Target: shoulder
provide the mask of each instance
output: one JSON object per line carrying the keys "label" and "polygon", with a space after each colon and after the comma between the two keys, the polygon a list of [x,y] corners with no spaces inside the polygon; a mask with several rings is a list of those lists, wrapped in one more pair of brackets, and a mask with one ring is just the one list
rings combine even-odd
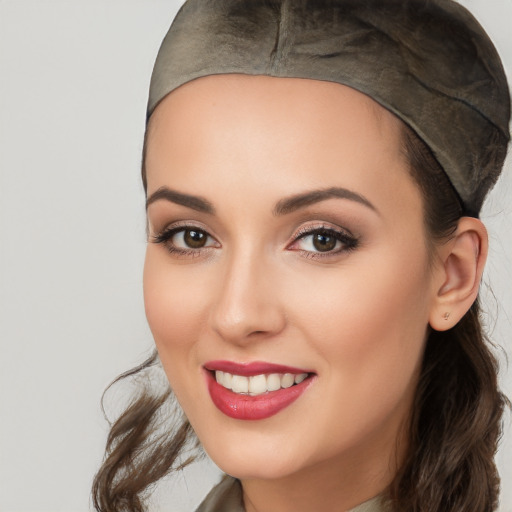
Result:
{"label": "shoulder", "polygon": [[[196,510],[196,512],[244,512],[242,489],[240,481],[230,476],[225,475],[219,484],[214,487],[205,498]],[[381,498],[379,496],[367,501],[352,509],[348,512],[389,512],[389,508],[385,506]]]}
{"label": "shoulder", "polygon": [[225,475],[219,484],[214,487],[205,498],[196,510],[196,512],[244,512],[241,484],[238,480],[230,476]]}

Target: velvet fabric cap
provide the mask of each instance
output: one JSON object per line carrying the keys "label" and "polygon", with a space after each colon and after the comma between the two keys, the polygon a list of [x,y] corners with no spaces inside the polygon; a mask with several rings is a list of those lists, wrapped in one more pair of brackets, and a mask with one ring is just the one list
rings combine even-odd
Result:
{"label": "velvet fabric cap", "polygon": [[186,82],[208,75],[231,73],[314,79],[344,84],[368,95],[408,124],[429,147],[449,178],[463,204],[466,214],[477,216],[485,197],[500,173],[506,154],[509,138],[510,98],[505,74],[497,52],[484,30],[467,10],[452,0],[188,0],[179,11],[160,48],[152,75],[147,114],[148,120],[159,102],[169,93]]}

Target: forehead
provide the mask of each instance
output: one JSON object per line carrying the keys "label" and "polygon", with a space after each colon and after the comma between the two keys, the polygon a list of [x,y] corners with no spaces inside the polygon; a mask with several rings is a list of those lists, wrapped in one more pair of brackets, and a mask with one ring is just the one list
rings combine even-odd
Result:
{"label": "forehead", "polygon": [[313,187],[344,186],[369,195],[403,189],[404,183],[411,191],[415,186],[407,171],[408,165],[402,150],[401,121],[369,97],[351,88],[335,83],[307,79],[238,75],[215,75],[201,78],[183,85],[164,98],[151,117],[148,130],[146,167],[148,180],[148,194],[171,182],[176,186],[216,192],[219,181],[246,186],[247,192],[259,190],[267,196],[289,195]]}
{"label": "forehead", "polygon": [[[163,98],[150,119],[148,133],[177,117],[185,110],[190,114],[205,116],[210,112],[218,115],[221,109],[227,114],[234,109],[242,116],[247,113],[254,115],[253,104],[263,104],[274,109],[276,114],[291,118],[304,114],[303,118],[316,114],[325,118],[326,126],[329,120],[326,111],[343,109],[344,119],[355,115],[362,121],[370,117],[382,130],[394,127],[394,131],[398,131],[401,123],[399,119],[368,96],[350,87],[332,82],[300,78],[281,78],[262,75],[221,74],[202,77],[185,83]],[[189,122],[194,120],[189,114]]]}

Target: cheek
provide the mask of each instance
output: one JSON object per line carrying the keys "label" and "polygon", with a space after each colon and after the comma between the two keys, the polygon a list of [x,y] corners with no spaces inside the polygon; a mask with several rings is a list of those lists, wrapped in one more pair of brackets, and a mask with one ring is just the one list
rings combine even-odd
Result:
{"label": "cheek", "polygon": [[204,299],[204,289],[197,290],[198,281],[190,277],[190,272],[183,272],[179,265],[170,265],[168,256],[161,247],[148,246],[144,267],[144,301],[147,320],[154,337],[158,349],[174,347],[178,349],[185,349],[193,343],[194,337],[190,335],[196,330],[199,324],[198,320]]}
{"label": "cheek", "polygon": [[321,361],[326,361],[324,372],[336,382],[332,389],[351,391],[339,394],[339,399],[358,404],[370,402],[382,405],[382,411],[390,407],[414,386],[415,378],[421,361],[428,323],[428,272],[424,254],[419,252],[406,258],[399,254],[381,254],[379,258],[359,259],[357,265],[349,265],[336,271],[336,275],[311,280],[311,275],[303,278],[310,283],[316,282],[315,288],[304,282],[301,287],[308,290],[308,294],[299,295],[299,290],[290,295],[295,311],[300,312],[296,320],[311,342]]}
{"label": "cheek", "polygon": [[191,279],[190,268],[186,271],[179,265],[169,264],[169,255],[160,247],[148,245],[144,269],[144,297],[146,316],[163,366],[171,386],[179,401],[186,401],[187,389],[193,389],[191,382],[200,370],[197,353],[200,334],[203,327],[202,312],[206,311],[207,298],[204,292],[208,287],[197,289],[202,279]]}
{"label": "cheek", "polygon": [[332,274],[311,276],[305,272],[301,274],[288,298],[295,305],[290,307],[301,312],[299,316],[310,324],[311,337],[319,338],[319,347],[325,346],[326,350],[339,350],[356,356],[370,345],[381,345],[385,339],[394,339],[398,345],[411,332],[423,332],[428,322],[428,280],[426,276],[426,270],[419,265],[404,265],[404,261],[390,258],[387,262],[382,259],[376,265],[374,261],[346,267]]}
{"label": "cheek", "polygon": [[195,403],[190,391],[196,388],[200,367],[197,363],[198,341],[202,327],[201,313],[206,310],[204,289],[199,293],[197,286],[202,280],[191,279],[190,272],[185,270],[179,265],[170,265],[169,256],[160,246],[148,245],[144,267],[144,299],[146,315],[155,343],[161,361],[171,387],[180,404]]}

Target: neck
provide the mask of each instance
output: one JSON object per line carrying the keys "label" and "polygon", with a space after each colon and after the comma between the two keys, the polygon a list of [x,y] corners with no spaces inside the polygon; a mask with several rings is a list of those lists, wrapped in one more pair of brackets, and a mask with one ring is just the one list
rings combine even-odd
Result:
{"label": "neck", "polygon": [[325,510],[348,511],[362,503],[382,493],[392,481],[405,454],[406,447],[404,443],[397,442],[396,425],[390,431],[390,437],[380,435],[374,440],[366,438],[364,446],[355,447],[350,453],[344,453],[339,456],[308,467],[285,477],[274,479],[242,479],[243,496],[246,512],[309,512],[313,510]]}

